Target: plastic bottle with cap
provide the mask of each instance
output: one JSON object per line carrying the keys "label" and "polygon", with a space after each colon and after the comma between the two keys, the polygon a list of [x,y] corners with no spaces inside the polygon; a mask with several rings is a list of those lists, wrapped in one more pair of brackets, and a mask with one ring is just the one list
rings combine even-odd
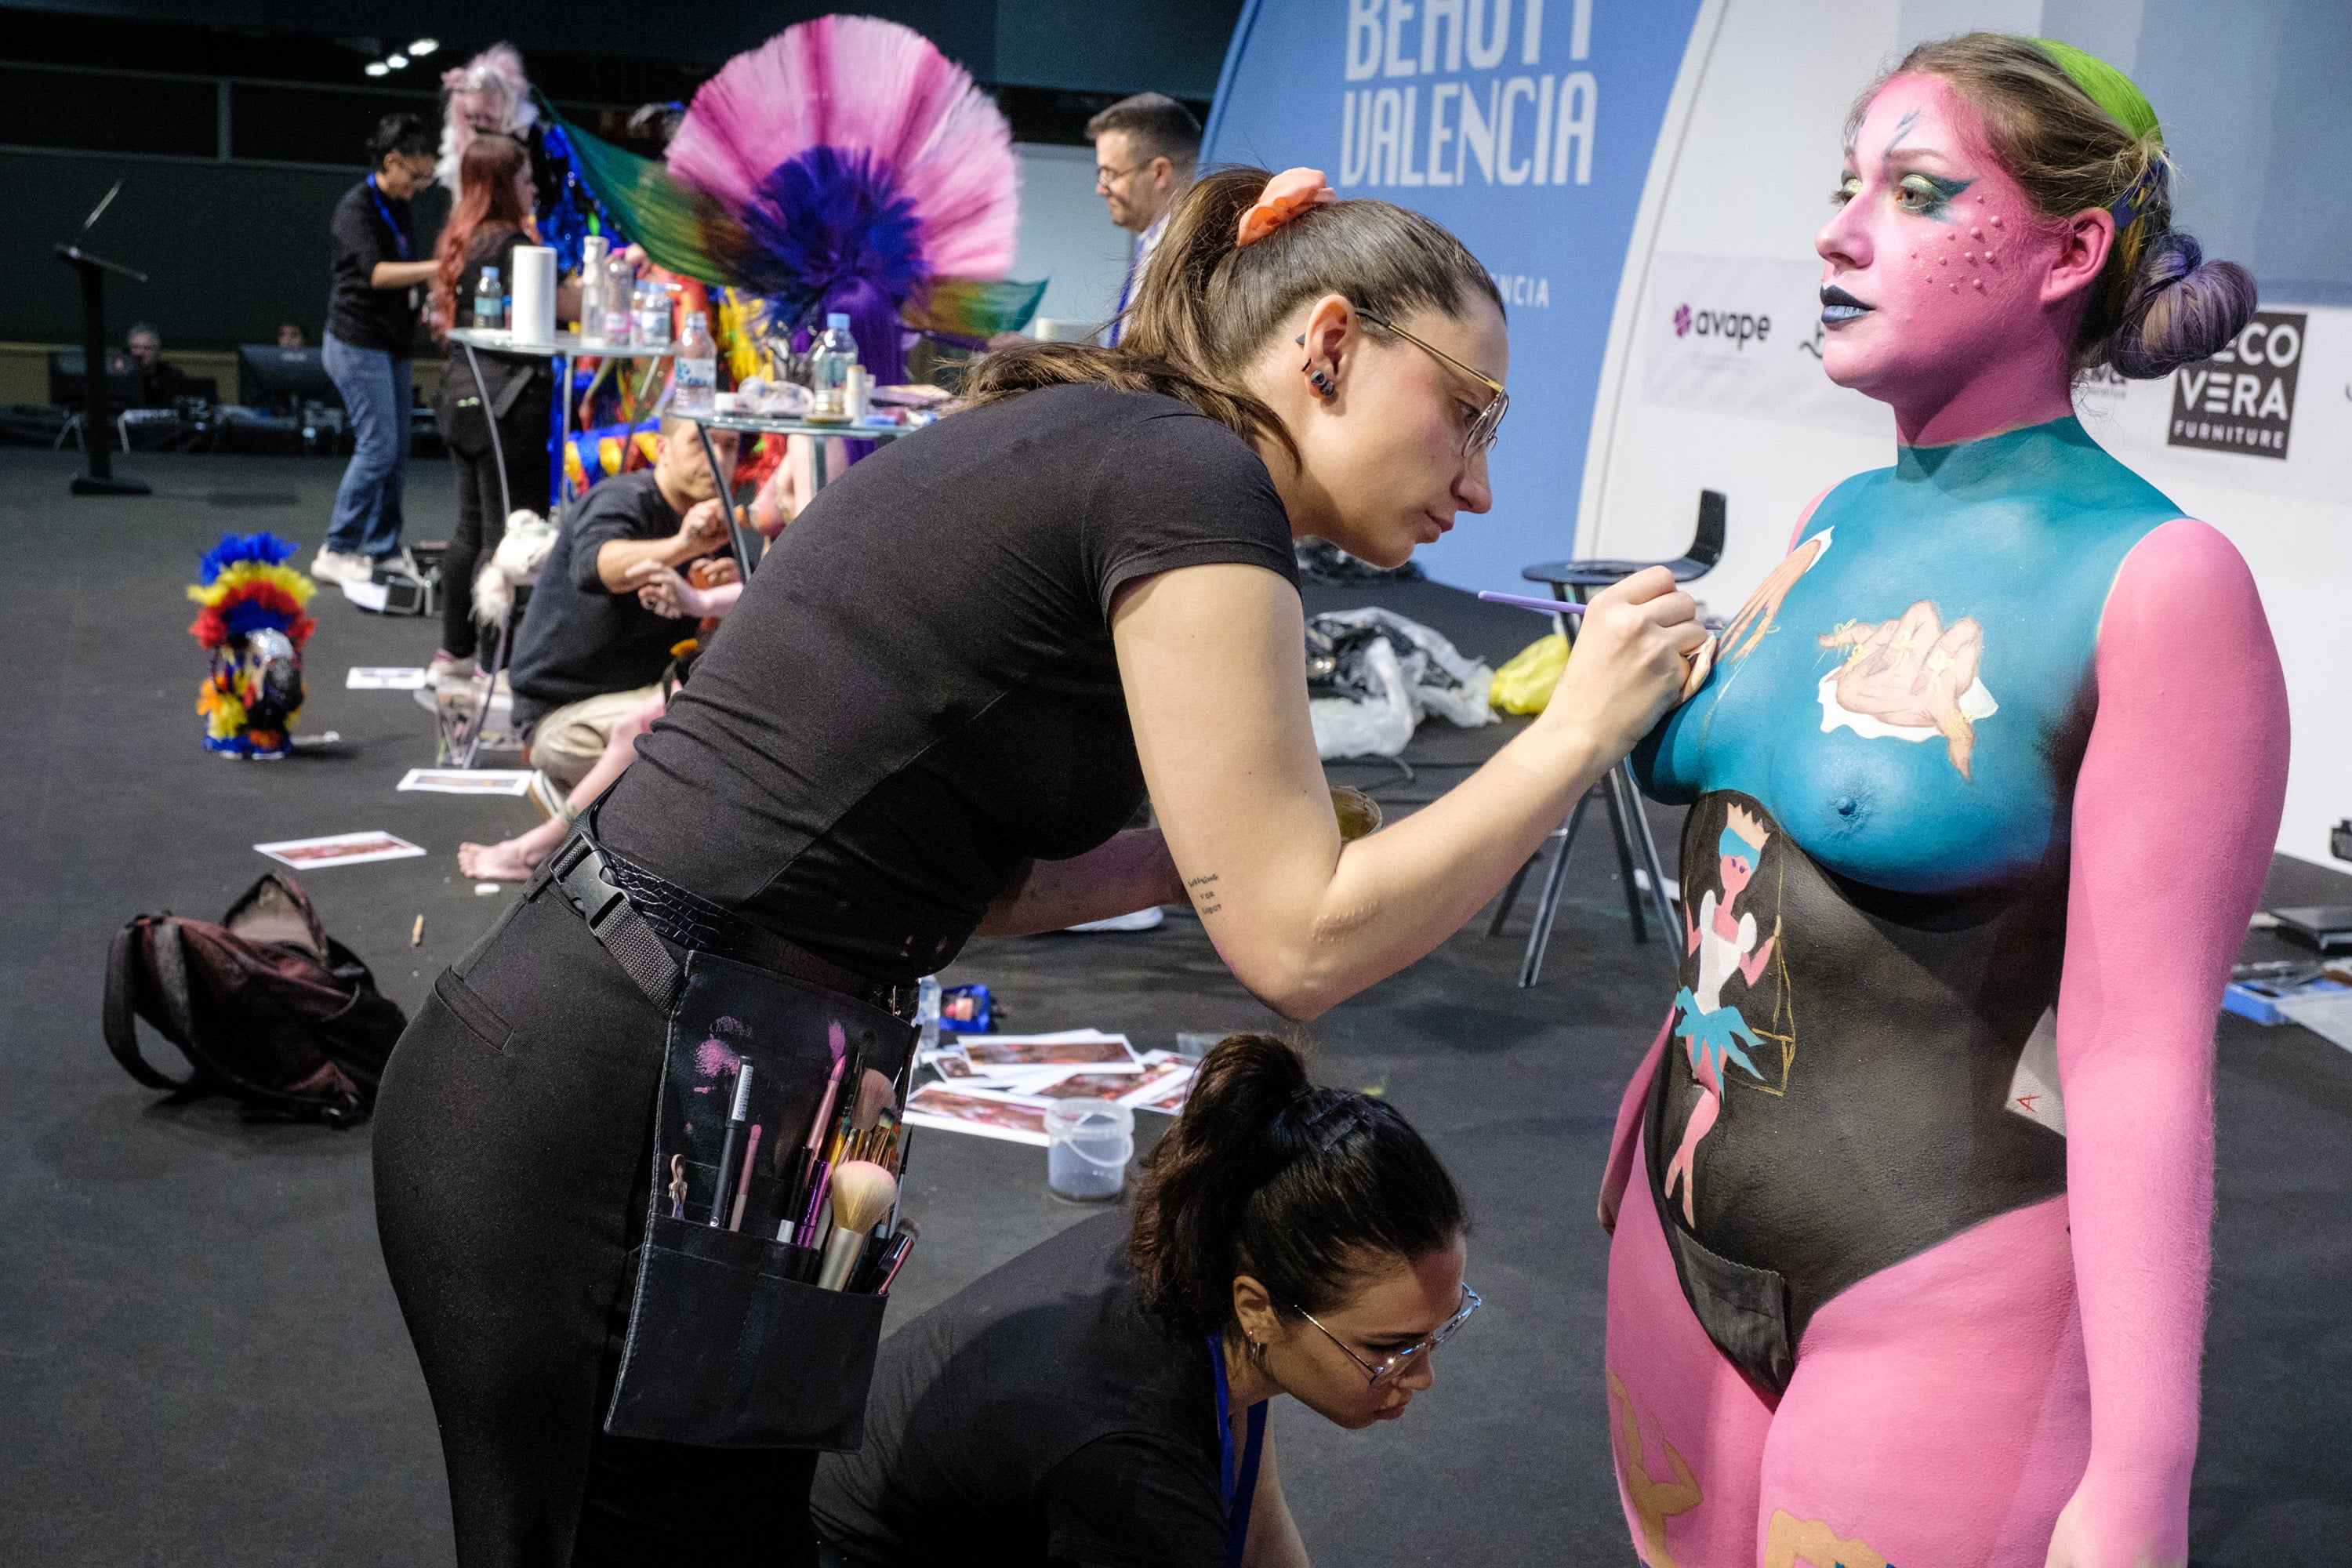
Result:
{"label": "plastic bottle with cap", "polygon": [[477,330],[502,331],[506,324],[504,292],[498,267],[486,266],[481,268],[474,299],[472,326]]}
{"label": "plastic bottle with cap", "polygon": [[688,312],[685,330],[677,341],[676,351],[676,375],[672,408],[677,414],[691,417],[708,416],[716,411],[716,346],[709,331],[704,311]]}
{"label": "plastic bottle with cap", "polygon": [[845,422],[849,418],[848,390],[851,371],[859,364],[857,346],[850,330],[850,318],[844,312],[828,313],[826,330],[816,343],[811,368],[813,407],[810,418],[816,421]]}

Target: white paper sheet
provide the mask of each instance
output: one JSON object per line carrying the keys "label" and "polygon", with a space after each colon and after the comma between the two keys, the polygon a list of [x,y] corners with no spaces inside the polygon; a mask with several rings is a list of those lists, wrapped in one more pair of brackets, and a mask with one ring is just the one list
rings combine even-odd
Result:
{"label": "white paper sheet", "polygon": [[332,867],[425,856],[427,850],[378,829],[318,837],[254,845],[257,851],[297,869],[312,870]]}

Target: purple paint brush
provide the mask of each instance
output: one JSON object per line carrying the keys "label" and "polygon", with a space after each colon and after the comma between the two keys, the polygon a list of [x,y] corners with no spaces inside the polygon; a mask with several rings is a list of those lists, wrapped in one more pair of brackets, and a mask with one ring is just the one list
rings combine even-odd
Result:
{"label": "purple paint brush", "polygon": [[1580,616],[1588,608],[1585,605],[1482,591],[1476,596],[1483,601],[1549,614]]}

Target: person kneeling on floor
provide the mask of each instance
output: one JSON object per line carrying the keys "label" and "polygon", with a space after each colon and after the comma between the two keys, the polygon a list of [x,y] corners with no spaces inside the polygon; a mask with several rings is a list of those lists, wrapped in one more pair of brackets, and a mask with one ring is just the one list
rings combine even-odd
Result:
{"label": "person kneeling on floor", "polygon": [[1349,1430],[1396,1418],[1433,1382],[1433,1352],[1465,1322],[1479,1300],[1464,1283],[1465,1216],[1459,1193],[1437,1156],[1390,1103],[1360,1093],[1310,1086],[1297,1052],[1270,1037],[1242,1033],[1221,1041],[1203,1060],[1180,1120],[1153,1150],[1132,1208],[1077,1225],[985,1276],[884,1341],[869,1397],[862,1448],[820,1458],[811,1500],[822,1568],[1076,1564],[1096,1568],[1305,1568],[1309,1559],[1283,1493],[1265,1405],[1281,1394]]}
{"label": "person kneeling on floor", "polygon": [[714,476],[695,426],[686,419],[665,419],[653,468],[602,480],[575,504],[563,521],[523,618],[510,670],[515,721],[526,736],[531,763],[566,790],[581,782],[604,754],[614,727],[657,695],[656,684],[679,639],[692,631],[640,601],[651,568],[677,568],[703,556],[730,554],[723,491],[731,483],[737,440],[733,432],[713,430],[709,438],[721,471]]}

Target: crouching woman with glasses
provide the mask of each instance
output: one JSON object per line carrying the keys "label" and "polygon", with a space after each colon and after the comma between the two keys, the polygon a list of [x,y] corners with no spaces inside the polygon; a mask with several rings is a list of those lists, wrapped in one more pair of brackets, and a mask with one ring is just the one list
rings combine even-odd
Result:
{"label": "crouching woman with glasses", "polygon": [[1351,1430],[1397,1417],[1433,1380],[1432,1354],[1479,1305],[1464,1282],[1465,1220],[1459,1194],[1434,1153],[1392,1106],[1360,1094],[1310,1087],[1297,1052],[1269,1037],[1236,1034],[1208,1054],[1181,1117],[1152,1153],[1129,1216],[1108,1213],[1016,1258],[897,1332],[882,1346],[861,1451],[820,1461],[812,1500],[825,1568],[955,1563],[960,1567],[1304,1568],[1309,1560],[1282,1492],[1266,1402],[1285,1394]]}

